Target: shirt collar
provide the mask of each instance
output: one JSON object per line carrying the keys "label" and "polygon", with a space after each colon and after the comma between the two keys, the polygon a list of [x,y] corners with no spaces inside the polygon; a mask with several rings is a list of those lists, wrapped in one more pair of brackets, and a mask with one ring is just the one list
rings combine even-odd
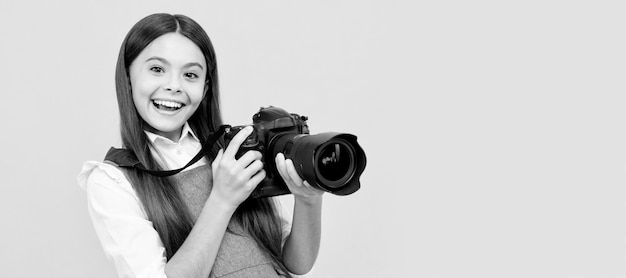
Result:
{"label": "shirt collar", "polygon": [[[151,143],[161,142],[166,143],[172,144],[176,144],[178,143],[174,142],[168,138],[148,131],[144,131],[146,134]],[[188,137],[196,141],[200,141],[199,140],[187,122],[183,125],[181,136],[179,139],[179,143],[183,140]]]}

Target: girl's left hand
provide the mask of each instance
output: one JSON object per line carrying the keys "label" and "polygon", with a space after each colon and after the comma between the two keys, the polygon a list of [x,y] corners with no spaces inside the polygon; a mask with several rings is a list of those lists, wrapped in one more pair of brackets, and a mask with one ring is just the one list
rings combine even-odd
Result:
{"label": "girl's left hand", "polygon": [[288,187],[292,194],[298,199],[306,199],[318,197],[322,196],[324,191],[317,189],[313,188],[307,181],[303,181],[296,171],[293,163],[291,159],[286,159],[282,153],[278,153],[275,159],[276,164],[276,168]]}

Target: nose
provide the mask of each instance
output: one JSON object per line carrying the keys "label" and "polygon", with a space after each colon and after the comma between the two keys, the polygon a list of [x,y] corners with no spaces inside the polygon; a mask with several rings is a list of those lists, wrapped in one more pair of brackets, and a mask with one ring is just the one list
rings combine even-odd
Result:
{"label": "nose", "polygon": [[166,83],[164,87],[165,90],[169,92],[179,93],[182,92],[182,89],[179,81],[177,77],[176,76],[172,76]]}

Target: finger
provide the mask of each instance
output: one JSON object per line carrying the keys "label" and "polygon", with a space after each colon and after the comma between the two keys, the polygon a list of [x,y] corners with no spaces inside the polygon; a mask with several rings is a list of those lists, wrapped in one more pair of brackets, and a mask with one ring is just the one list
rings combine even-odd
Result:
{"label": "finger", "polygon": [[308,181],[305,180],[303,183],[306,187],[313,188],[308,182]]}
{"label": "finger", "polygon": [[243,166],[244,168],[254,161],[262,159],[262,153],[258,151],[257,151],[252,150],[248,151],[237,160],[239,162],[244,165]]}
{"label": "finger", "polygon": [[290,178],[285,168],[285,159],[283,154],[282,153],[278,153],[276,157],[276,167],[280,175],[287,184],[292,183],[294,182],[290,179]]}
{"label": "finger", "polygon": [[287,172],[291,180],[295,182],[297,184],[295,185],[301,186],[303,182],[302,178],[299,175],[296,171],[293,163],[292,160],[288,159],[284,161],[286,162],[285,163]]}
{"label": "finger", "polygon": [[257,173],[262,170],[264,165],[263,164],[260,160],[255,160],[255,161],[251,163],[248,167],[245,168],[242,174],[245,177],[251,177],[255,175]]}
{"label": "finger", "polygon": [[252,133],[253,129],[251,126],[247,126],[239,131],[232,139],[224,152],[224,156],[227,157],[234,157],[241,145],[251,133]]}
{"label": "finger", "polygon": [[217,154],[213,161],[211,166],[212,166],[213,169],[216,169],[218,164],[221,159],[223,155],[224,150],[222,149],[220,149]]}
{"label": "finger", "polygon": [[252,187],[252,189],[256,188],[260,182],[264,180],[266,176],[266,172],[263,170],[262,170],[258,172],[253,176],[252,176],[248,182],[248,186]]}

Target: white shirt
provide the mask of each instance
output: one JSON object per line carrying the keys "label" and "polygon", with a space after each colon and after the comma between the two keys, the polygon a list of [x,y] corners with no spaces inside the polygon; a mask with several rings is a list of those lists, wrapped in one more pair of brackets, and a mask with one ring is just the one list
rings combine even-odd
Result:
{"label": "white shirt", "polygon": [[[77,178],[80,187],[86,191],[89,212],[96,232],[107,256],[114,264],[119,277],[152,278],[166,277],[165,272],[166,258],[163,243],[144,210],[140,200],[132,186],[121,170],[111,164],[94,161],[88,161],[83,164],[82,170]],[[201,149],[201,144],[189,126],[185,123],[179,142],[174,142],[162,136],[148,132],[146,133],[153,146],[152,153],[156,160],[166,169],[177,169],[187,164]],[[287,215],[290,211],[279,209],[283,226],[284,240],[291,230],[291,216]],[[203,158],[185,170],[191,169],[209,163]],[[307,277],[310,273],[302,276],[294,275],[294,277]]]}
{"label": "white shirt", "polygon": [[[183,127],[181,136],[178,142],[174,142],[168,138],[146,131],[146,135],[154,147],[151,150],[152,155],[161,166],[167,169],[177,169],[186,165],[201,149],[201,144],[199,140],[193,132],[187,123]],[[185,170],[189,170],[207,163],[206,158],[203,158]]]}

